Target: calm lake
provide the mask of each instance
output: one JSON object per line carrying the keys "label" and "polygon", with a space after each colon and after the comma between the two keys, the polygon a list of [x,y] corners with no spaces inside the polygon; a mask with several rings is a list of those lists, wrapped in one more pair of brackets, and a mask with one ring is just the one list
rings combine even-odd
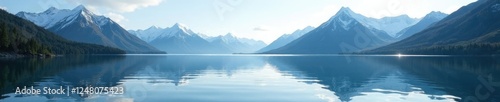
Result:
{"label": "calm lake", "polygon": [[[353,56],[331,55],[94,55],[92,56],[66,56],[50,58],[40,58],[0,59],[1,94],[0,101],[11,102],[38,101],[136,101],[149,102],[153,101],[190,102],[311,102],[354,101],[363,102],[384,101],[392,102],[399,101],[413,101],[417,102],[440,101],[463,101],[478,102],[487,101],[496,102],[500,101],[500,57],[488,56],[477,57],[463,56]],[[40,89],[45,87],[70,89],[77,87],[116,87],[123,88],[123,94],[16,94],[16,88],[25,86]]]}

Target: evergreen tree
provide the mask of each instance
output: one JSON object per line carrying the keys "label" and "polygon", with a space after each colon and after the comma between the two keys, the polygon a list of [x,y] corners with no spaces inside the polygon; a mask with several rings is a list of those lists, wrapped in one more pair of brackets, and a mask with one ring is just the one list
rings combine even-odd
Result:
{"label": "evergreen tree", "polygon": [[1,29],[2,30],[1,33],[0,38],[1,36],[0,41],[0,48],[8,48],[10,44],[9,37],[9,35],[6,28],[5,24],[0,25],[2,26]]}

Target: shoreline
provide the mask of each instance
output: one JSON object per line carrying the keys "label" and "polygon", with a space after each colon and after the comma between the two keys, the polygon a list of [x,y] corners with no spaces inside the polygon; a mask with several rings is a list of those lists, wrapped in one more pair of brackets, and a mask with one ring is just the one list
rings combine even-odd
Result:
{"label": "shoreline", "polygon": [[0,52],[0,58],[15,58],[30,57],[41,57],[39,58],[54,57],[59,55],[47,54],[24,54],[12,53]]}

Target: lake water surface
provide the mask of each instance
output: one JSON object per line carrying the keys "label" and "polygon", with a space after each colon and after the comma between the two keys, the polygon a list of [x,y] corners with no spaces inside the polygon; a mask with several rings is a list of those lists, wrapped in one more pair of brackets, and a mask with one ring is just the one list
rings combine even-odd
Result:
{"label": "lake water surface", "polygon": [[[0,59],[0,84],[1,94],[0,101],[13,102],[36,101],[140,101],[149,102],[153,101],[170,102],[284,102],[318,102],[341,101],[357,101],[362,102],[385,101],[391,102],[400,101],[413,101],[417,102],[438,101],[448,102],[453,101],[487,101],[496,102],[500,101],[500,57],[488,56],[475,57],[465,56],[352,56],[330,55],[95,55],[91,56],[66,56],[50,58],[40,58]],[[124,87],[123,94],[106,94],[90,95],[72,94],[56,95],[42,94],[38,95],[20,94],[15,94],[16,88],[25,86],[38,88],[47,87],[57,88],[61,86],[65,88],[84,87]]]}

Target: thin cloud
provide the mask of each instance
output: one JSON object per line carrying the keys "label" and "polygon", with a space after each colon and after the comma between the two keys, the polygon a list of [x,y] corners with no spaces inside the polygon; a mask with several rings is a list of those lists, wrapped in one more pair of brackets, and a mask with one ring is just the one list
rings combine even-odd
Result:
{"label": "thin cloud", "polygon": [[151,6],[156,6],[160,4],[163,0],[73,0],[73,2],[79,3],[89,7],[92,7],[100,9],[105,9],[109,11],[118,12],[122,12],[120,13],[127,12],[132,12],[139,8],[143,8]]}
{"label": "thin cloud", "polygon": [[256,27],[252,30],[257,31],[269,31],[270,30],[269,27],[265,26],[258,26],[260,27]]}
{"label": "thin cloud", "polygon": [[84,6],[95,14],[102,15],[104,15],[109,18],[118,23],[125,21],[129,20],[121,14],[129,12],[133,12],[136,10],[141,8],[145,8],[158,5],[165,0],[67,0],[67,3],[77,4],[80,5],[84,5]]}
{"label": "thin cloud", "polygon": [[114,21],[119,22],[120,22],[128,19],[125,18],[125,17],[119,14],[113,13],[109,12],[111,13],[109,13],[105,15]]}

